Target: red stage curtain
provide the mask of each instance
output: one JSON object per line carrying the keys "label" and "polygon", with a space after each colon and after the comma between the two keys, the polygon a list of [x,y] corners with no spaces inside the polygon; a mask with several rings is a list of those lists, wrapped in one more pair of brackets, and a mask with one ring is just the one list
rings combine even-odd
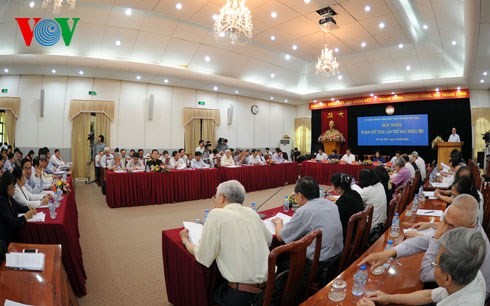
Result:
{"label": "red stage curtain", "polygon": [[[338,152],[343,154],[348,147],[348,107],[340,107],[338,108],[333,108],[322,110],[321,116],[322,122],[322,128],[321,133],[325,132],[325,130],[329,129],[329,123],[332,119],[335,123],[335,127],[342,133],[346,140],[346,142],[341,144],[341,152]],[[331,152],[325,152],[328,154]]]}

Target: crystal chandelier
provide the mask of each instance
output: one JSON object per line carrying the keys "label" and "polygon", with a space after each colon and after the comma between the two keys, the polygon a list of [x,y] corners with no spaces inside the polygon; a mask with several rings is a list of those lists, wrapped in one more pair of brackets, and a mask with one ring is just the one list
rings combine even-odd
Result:
{"label": "crystal chandelier", "polygon": [[321,52],[321,54],[318,58],[318,61],[316,65],[316,73],[318,74],[322,73],[326,73],[328,76],[338,74],[339,72],[339,65],[336,59],[333,55],[333,54],[332,50],[329,50],[326,43],[324,43],[324,47]]}
{"label": "crystal chandelier", "polygon": [[[60,12],[64,0],[43,0],[43,4],[42,7],[45,8],[49,5],[49,3],[53,1],[53,13],[55,14]],[[73,9],[75,5],[77,0],[66,0],[66,2],[70,5],[70,9]]]}
{"label": "crystal chandelier", "polygon": [[230,41],[233,45],[237,44],[242,45],[250,42],[253,35],[253,29],[252,16],[250,10],[245,5],[245,0],[227,0],[225,5],[220,10],[220,15],[216,18],[214,26],[214,33],[217,41],[226,40]]}

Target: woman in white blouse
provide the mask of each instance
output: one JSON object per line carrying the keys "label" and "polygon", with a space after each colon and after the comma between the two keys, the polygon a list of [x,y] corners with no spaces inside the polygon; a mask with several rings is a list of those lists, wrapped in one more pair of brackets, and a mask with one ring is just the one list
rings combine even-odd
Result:
{"label": "woman in white blouse", "polygon": [[358,192],[362,199],[365,207],[372,205],[373,207],[373,218],[371,228],[371,230],[375,228],[378,224],[384,224],[386,220],[387,215],[387,199],[385,193],[384,188],[382,184],[377,177],[372,169],[364,169],[360,171],[359,178],[359,185],[353,185],[352,189]]}
{"label": "woman in white blouse", "polygon": [[23,172],[22,168],[18,167],[14,167],[13,173],[16,179],[15,192],[13,198],[18,204],[32,208],[36,208],[42,205],[47,205],[49,201],[49,197],[47,195],[39,194],[33,194],[29,192],[25,186],[26,182],[26,177]]}

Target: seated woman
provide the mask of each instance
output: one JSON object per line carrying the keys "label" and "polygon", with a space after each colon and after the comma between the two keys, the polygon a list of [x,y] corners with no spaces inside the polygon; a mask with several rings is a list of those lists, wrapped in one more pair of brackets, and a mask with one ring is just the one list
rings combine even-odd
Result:
{"label": "seated woman", "polygon": [[13,198],[17,203],[23,206],[30,208],[36,208],[42,205],[47,205],[49,201],[49,196],[42,194],[33,194],[29,192],[25,186],[27,181],[25,174],[23,172],[22,168],[18,167],[14,167],[13,174],[16,180],[15,189],[14,193]]}
{"label": "seated woman", "polygon": [[15,192],[15,178],[13,174],[7,171],[0,177],[0,240],[3,240],[7,245],[11,242],[19,242],[18,228],[26,223],[27,220],[32,218],[36,213],[36,209],[30,209],[26,206],[20,205],[12,198]]}
{"label": "seated woman", "polygon": [[329,195],[328,199],[336,203],[338,207],[339,212],[343,230],[343,239],[345,243],[347,232],[348,222],[351,216],[355,214],[364,210],[364,206],[363,201],[361,197],[358,192],[351,189],[352,178],[346,174],[342,173],[338,173],[332,176],[331,181],[334,191],[341,196],[335,201],[335,197]]}
{"label": "seated woman", "polygon": [[380,151],[378,150],[376,150],[375,154],[372,160],[374,162],[384,163],[383,164],[386,162],[383,156],[380,155]]}
{"label": "seated woman", "polygon": [[376,167],[375,166],[374,171],[375,173],[384,188],[387,201],[388,205],[389,204],[392,198],[394,190],[392,185],[390,182],[390,177],[386,169],[383,165],[380,165]]}
{"label": "seated woman", "polygon": [[384,188],[372,169],[364,169],[360,171],[359,178],[359,185],[353,185],[352,189],[358,192],[362,199],[365,207],[372,205],[373,207],[373,218],[371,227],[371,231],[376,227],[385,223],[387,214],[387,200],[385,194]]}

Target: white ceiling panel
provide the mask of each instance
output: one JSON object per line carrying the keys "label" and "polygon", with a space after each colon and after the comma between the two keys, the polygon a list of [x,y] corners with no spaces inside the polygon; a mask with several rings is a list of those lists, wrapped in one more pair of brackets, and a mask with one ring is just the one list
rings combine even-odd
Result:
{"label": "white ceiling panel", "polygon": [[172,35],[176,27],[179,22],[177,20],[164,18],[156,14],[151,13],[147,13],[142,23],[141,28],[143,31],[168,36]]}
{"label": "white ceiling panel", "polygon": [[165,36],[148,33],[139,31],[133,50],[132,55],[132,59],[144,62],[160,63],[160,62],[170,38]]}
{"label": "white ceiling panel", "polygon": [[162,59],[162,64],[173,67],[178,66],[187,66],[190,62],[194,54],[198,48],[199,44],[192,42],[176,38],[172,38],[169,42],[166,49],[165,53]]}
{"label": "white ceiling panel", "polygon": [[204,28],[194,26],[194,25],[184,22],[180,22],[177,26],[173,34],[173,37],[178,38],[185,40],[196,42],[200,43],[207,35],[209,30]]}
{"label": "white ceiling panel", "polygon": [[113,7],[113,8],[109,17],[108,24],[110,26],[123,28],[128,29],[140,29],[145,17],[145,13],[143,11],[133,10],[131,15],[127,16],[125,13],[126,8],[122,7]]}

